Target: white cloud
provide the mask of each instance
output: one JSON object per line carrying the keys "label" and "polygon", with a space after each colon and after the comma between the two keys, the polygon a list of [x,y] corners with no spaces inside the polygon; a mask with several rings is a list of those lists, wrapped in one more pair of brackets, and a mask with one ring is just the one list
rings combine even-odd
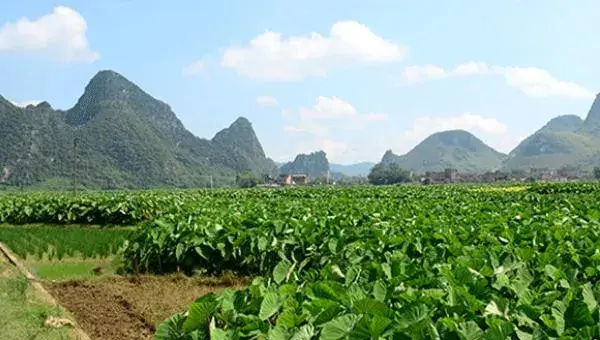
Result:
{"label": "white cloud", "polygon": [[79,13],[67,7],[59,6],[54,8],[53,12],[33,20],[22,18],[15,22],[9,22],[0,27],[0,53],[7,52],[39,52],[46,53],[66,62],[94,62],[100,58],[99,53],[90,50],[87,35],[87,22]]}
{"label": "white cloud", "polygon": [[533,97],[538,97],[561,96],[577,99],[590,99],[595,97],[594,93],[580,85],[572,82],[561,81],[545,70],[533,67],[505,67],[500,69],[508,85],[518,88],[526,94]]}
{"label": "white cloud", "polygon": [[328,37],[315,32],[306,35],[285,37],[279,32],[267,31],[253,38],[247,46],[234,46],[226,49],[220,62],[223,67],[229,68],[244,76],[258,79],[276,81],[293,81],[312,76],[325,76],[330,69],[354,63],[382,63],[402,60],[408,52],[408,48],[384,39],[373,32],[370,28],[355,21],[338,21],[331,28]]}
{"label": "white cloud", "polygon": [[315,105],[311,108],[301,108],[299,111],[301,117],[305,119],[326,119],[350,117],[356,115],[357,111],[350,103],[335,97],[330,97],[318,96]]}
{"label": "white cloud", "polygon": [[[357,109],[350,103],[337,97],[330,97],[320,96],[316,98],[315,103],[312,107],[302,107],[298,109],[296,115],[299,119],[296,125],[288,125],[283,129],[287,132],[304,132],[322,136],[328,133],[329,129],[329,124],[333,127],[342,127],[351,130],[358,130],[364,128],[367,123],[384,121],[388,119],[388,115],[384,113],[359,113]],[[294,113],[284,109],[284,116],[289,117],[293,117]]]}
{"label": "white cloud", "polygon": [[403,73],[402,77],[405,83],[412,84],[423,82],[423,81],[433,79],[443,79],[448,77],[448,73],[442,68],[434,65],[425,65],[423,66],[410,66],[406,67]]}
{"label": "white cloud", "polygon": [[388,115],[384,113],[362,113],[349,102],[337,97],[318,96],[312,107],[303,107],[294,111],[285,111],[286,118],[295,120],[295,123],[284,126],[284,131],[291,136],[291,147],[296,153],[323,150],[327,153],[329,159],[341,162],[350,162],[366,155],[373,157],[372,151],[373,147],[371,141],[374,137],[370,134],[361,134],[367,125],[380,123],[388,119]]}
{"label": "white cloud", "polygon": [[272,96],[265,95],[261,95],[256,98],[256,102],[258,106],[263,107],[274,107],[278,105],[278,102],[276,98]]}
{"label": "white cloud", "polygon": [[348,151],[348,145],[345,143],[340,141],[336,141],[331,139],[324,139],[322,142],[322,148],[330,158],[339,158],[341,154],[343,154]]}
{"label": "white cloud", "polygon": [[590,99],[595,97],[593,92],[578,84],[566,81],[561,81],[547,71],[536,67],[494,66],[490,66],[483,62],[470,61],[459,65],[453,69],[444,69],[436,65],[413,66],[406,67],[402,75],[402,79],[405,84],[414,84],[423,82],[429,80],[436,80],[451,77],[460,77],[478,75],[497,75],[502,76],[508,86],[517,88],[527,95],[533,97],[543,97],[558,96],[576,99]]}
{"label": "white cloud", "polygon": [[470,61],[459,65],[453,70],[453,74],[460,76],[476,75],[487,74],[491,71],[489,67],[486,63],[473,61]]}
{"label": "white cloud", "polygon": [[206,64],[206,62],[202,60],[193,63],[189,65],[183,69],[183,74],[187,76],[191,76],[196,75],[201,73],[205,70]]}
{"label": "white cloud", "polygon": [[10,100],[11,103],[16,106],[23,107],[23,108],[29,106],[29,105],[33,105],[35,106],[41,103],[43,101],[39,100],[26,100],[19,102],[17,102]]}

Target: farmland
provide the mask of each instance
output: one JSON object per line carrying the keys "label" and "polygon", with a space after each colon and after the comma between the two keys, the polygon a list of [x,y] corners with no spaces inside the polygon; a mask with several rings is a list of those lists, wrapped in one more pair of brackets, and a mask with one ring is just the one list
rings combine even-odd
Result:
{"label": "farmland", "polygon": [[[414,186],[235,190],[231,189],[172,191],[14,194],[0,196],[0,222],[10,226],[0,227],[0,239],[23,259],[110,258],[118,262],[120,277],[159,277],[184,274],[196,278],[253,278],[242,286],[235,282],[229,290],[202,291],[197,300],[162,322],[152,319],[158,339],[241,339],[258,338],[281,339],[368,339],[377,338],[410,339],[486,339],[599,338],[600,260],[600,186],[592,183],[569,183],[526,187],[478,188],[458,186],[420,187]],[[88,224],[96,227],[81,227],[73,224]]]}

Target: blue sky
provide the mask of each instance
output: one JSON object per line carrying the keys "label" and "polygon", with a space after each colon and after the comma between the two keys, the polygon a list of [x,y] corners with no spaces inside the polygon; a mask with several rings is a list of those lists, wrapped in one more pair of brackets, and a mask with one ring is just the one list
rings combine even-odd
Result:
{"label": "blue sky", "polygon": [[557,115],[574,114],[584,117],[600,87],[600,46],[596,38],[600,28],[600,2],[591,0],[572,2],[553,0],[508,0],[504,1],[454,0],[402,1],[398,0],[260,1],[173,1],[109,0],[37,1],[3,0],[0,5],[0,94],[17,103],[45,100],[57,108],[68,109],[74,104],[91,77],[101,69],[112,69],[122,74],[154,96],[170,104],[185,126],[198,136],[210,138],[240,115],[250,118],[268,156],[280,161],[292,159],[296,153],[324,149],[333,162],[377,161],[388,148],[397,153],[405,153],[431,132],[461,128],[470,131],[493,147],[508,153],[517,143]]}

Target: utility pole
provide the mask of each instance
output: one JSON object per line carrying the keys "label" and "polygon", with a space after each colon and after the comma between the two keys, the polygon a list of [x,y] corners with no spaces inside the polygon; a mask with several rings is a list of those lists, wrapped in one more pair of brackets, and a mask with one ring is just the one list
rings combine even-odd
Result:
{"label": "utility pole", "polygon": [[213,189],[213,176],[211,175],[209,175],[210,183],[210,188]]}

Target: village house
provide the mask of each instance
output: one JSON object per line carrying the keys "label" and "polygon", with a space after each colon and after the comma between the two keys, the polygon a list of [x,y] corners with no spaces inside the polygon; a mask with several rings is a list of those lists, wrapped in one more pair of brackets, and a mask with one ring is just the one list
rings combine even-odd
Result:
{"label": "village house", "polygon": [[278,184],[283,185],[304,185],[308,184],[308,176],[303,174],[281,174],[279,177]]}

